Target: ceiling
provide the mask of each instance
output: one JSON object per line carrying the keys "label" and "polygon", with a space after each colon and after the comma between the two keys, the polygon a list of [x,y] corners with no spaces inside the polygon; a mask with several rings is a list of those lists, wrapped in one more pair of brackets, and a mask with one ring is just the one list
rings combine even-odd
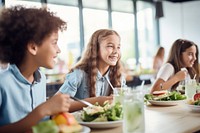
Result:
{"label": "ceiling", "polygon": [[159,2],[166,1],[177,3],[180,2],[178,3],[183,2],[196,1],[200,1],[198,0],[141,0],[143,1],[152,2],[150,3],[155,2],[161,1]]}
{"label": "ceiling", "polygon": [[197,1],[195,0],[167,0],[165,1],[176,2],[184,2],[193,1]]}

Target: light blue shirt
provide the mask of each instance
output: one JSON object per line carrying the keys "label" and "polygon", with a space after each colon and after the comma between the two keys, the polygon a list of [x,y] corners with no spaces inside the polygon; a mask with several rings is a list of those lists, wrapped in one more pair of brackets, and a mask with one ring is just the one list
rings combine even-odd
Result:
{"label": "light blue shirt", "polygon": [[27,80],[25,78],[20,72],[16,65],[10,65],[7,71],[0,73],[0,126],[15,122],[23,118],[28,114],[37,106],[43,102],[46,101],[46,78],[44,74],[42,74],[38,69],[34,74],[34,81],[35,82],[31,83]]}
{"label": "light blue shirt", "polygon": [[[90,89],[87,83],[88,83],[88,79],[87,75],[84,70],[78,69],[76,69],[72,72],[67,74],[66,77],[64,84],[63,84],[59,90],[61,93],[65,93],[78,98],[82,99],[90,97],[89,93],[89,89]],[[97,75],[96,88],[96,96],[108,96],[110,91],[110,87],[108,81],[105,79],[108,78],[109,80],[109,71],[104,75],[106,76],[102,76],[100,72],[98,71]],[[122,83],[122,87],[127,86],[125,85],[126,83],[125,78],[122,77],[121,79]]]}

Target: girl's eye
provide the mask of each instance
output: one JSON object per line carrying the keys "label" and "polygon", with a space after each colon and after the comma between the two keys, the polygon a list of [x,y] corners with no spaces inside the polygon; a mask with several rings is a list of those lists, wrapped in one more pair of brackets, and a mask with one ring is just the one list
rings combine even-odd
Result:
{"label": "girl's eye", "polygon": [[51,44],[56,45],[57,45],[57,42],[54,42]]}
{"label": "girl's eye", "polygon": [[112,45],[108,45],[108,47],[114,47]]}
{"label": "girl's eye", "polygon": [[194,53],[189,53],[190,56],[194,55],[192,54]]}

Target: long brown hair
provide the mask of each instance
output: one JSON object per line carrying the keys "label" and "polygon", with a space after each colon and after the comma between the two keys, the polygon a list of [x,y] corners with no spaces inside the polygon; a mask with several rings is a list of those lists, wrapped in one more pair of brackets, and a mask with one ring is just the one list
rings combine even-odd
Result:
{"label": "long brown hair", "polygon": [[[175,69],[175,73],[176,73],[181,70],[181,69],[184,65],[182,59],[182,53],[186,51],[186,49],[190,48],[191,46],[195,46],[196,48],[196,59],[194,63],[193,67],[187,67],[187,69],[189,73],[190,77],[194,77],[195,73],[196,75],[196,79],[199,83],[199,75],[200,77],[199,71],[198,54],[199,54],[197,45],[193,42],[188,40],[179,39],[177,40],[173,43],[173,44],[171,48],[167,62],[173,65],[174,69]],[[172,87],[173,88],[177,87],[178,83],[176,84]]]}
{"label": "long brown hair", "polygon": [[164,54],[165,50],[164,47],[159,47],[159,48],[155,56],[155,57],[164,58]]}
{"label": "long brown hair", "polygon": [[[103,40],[108,36],[111,35],[116,35],[120,38],[119,34],[116,31],[108,29],[100,29],[93,33],[93,35],[92,35],[85,51],[82,56],[82,57],[79,62],[75,65],[76,66],[69,71],[71,72],[75,69],[79,69],[83,70],[87,73],[88,77],[88,85],[90,89],[90,97],[92,97],[96,96],[95,91],[96,93],[96,78],[98,70],[97,68],[99,59],[98,54],[101,42]],[[121,64],[119,59],[117,63],[115,66],[111,66],[109,67],[110,73],[109,72],[110,81],[114,87],[121,86]],[[112,93],[112,89],[110,89],[110,94]]]}

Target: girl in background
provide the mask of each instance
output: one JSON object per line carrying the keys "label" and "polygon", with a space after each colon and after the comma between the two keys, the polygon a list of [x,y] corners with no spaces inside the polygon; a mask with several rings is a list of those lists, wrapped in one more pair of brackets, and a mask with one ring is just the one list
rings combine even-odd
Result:
{"label": "girl in background", "polygon": [[163,47],[160,47],[157,52],[154,58],[153,63],[153,70],[157,73],[162,65],[163,65],[164,59],[164,57],[165,51]]}
{"label": "girl in background", "polygon": [[154,91],[165,90],[171,90],[171,91],[175,90],[181,80],[182,81],[186,79],[184,78],[193,78],[196,73],[196,79],[199,83],[199,78],[200,74],[199,73],[198,52],[199,54],[197,45],[193,42],[188,40],[178,39],[173,44],[170,51],[168,59],[166,64],[163,65],[160,69],[157,75],[157,77],[152,87],[151,92],[152,94]]}
{"label": "girl in background", "polygon": [[[103,104],[104,101],[113,99],[111,95],[113,90],[111,88],[108,82],[108,79],[114,87],[120,87],[125,86],[125,80],[122,76],[121,66],[120,61],[121,56],[120,47],[121,47],[119,34],[116,31],[108,29],[100,29],[93,33],[93,34],[81,59],[70,71],[66,76],[65,82],[61,87],[59,91],[61,93],[65,93],[71,96],[86,100],[92,103],[98,102],[99,104]],[[74,111],[77,110],[82,109],[83,105],[80,105],[80,103],[75,104],[75,103],[71,104],[70,111]]]}

